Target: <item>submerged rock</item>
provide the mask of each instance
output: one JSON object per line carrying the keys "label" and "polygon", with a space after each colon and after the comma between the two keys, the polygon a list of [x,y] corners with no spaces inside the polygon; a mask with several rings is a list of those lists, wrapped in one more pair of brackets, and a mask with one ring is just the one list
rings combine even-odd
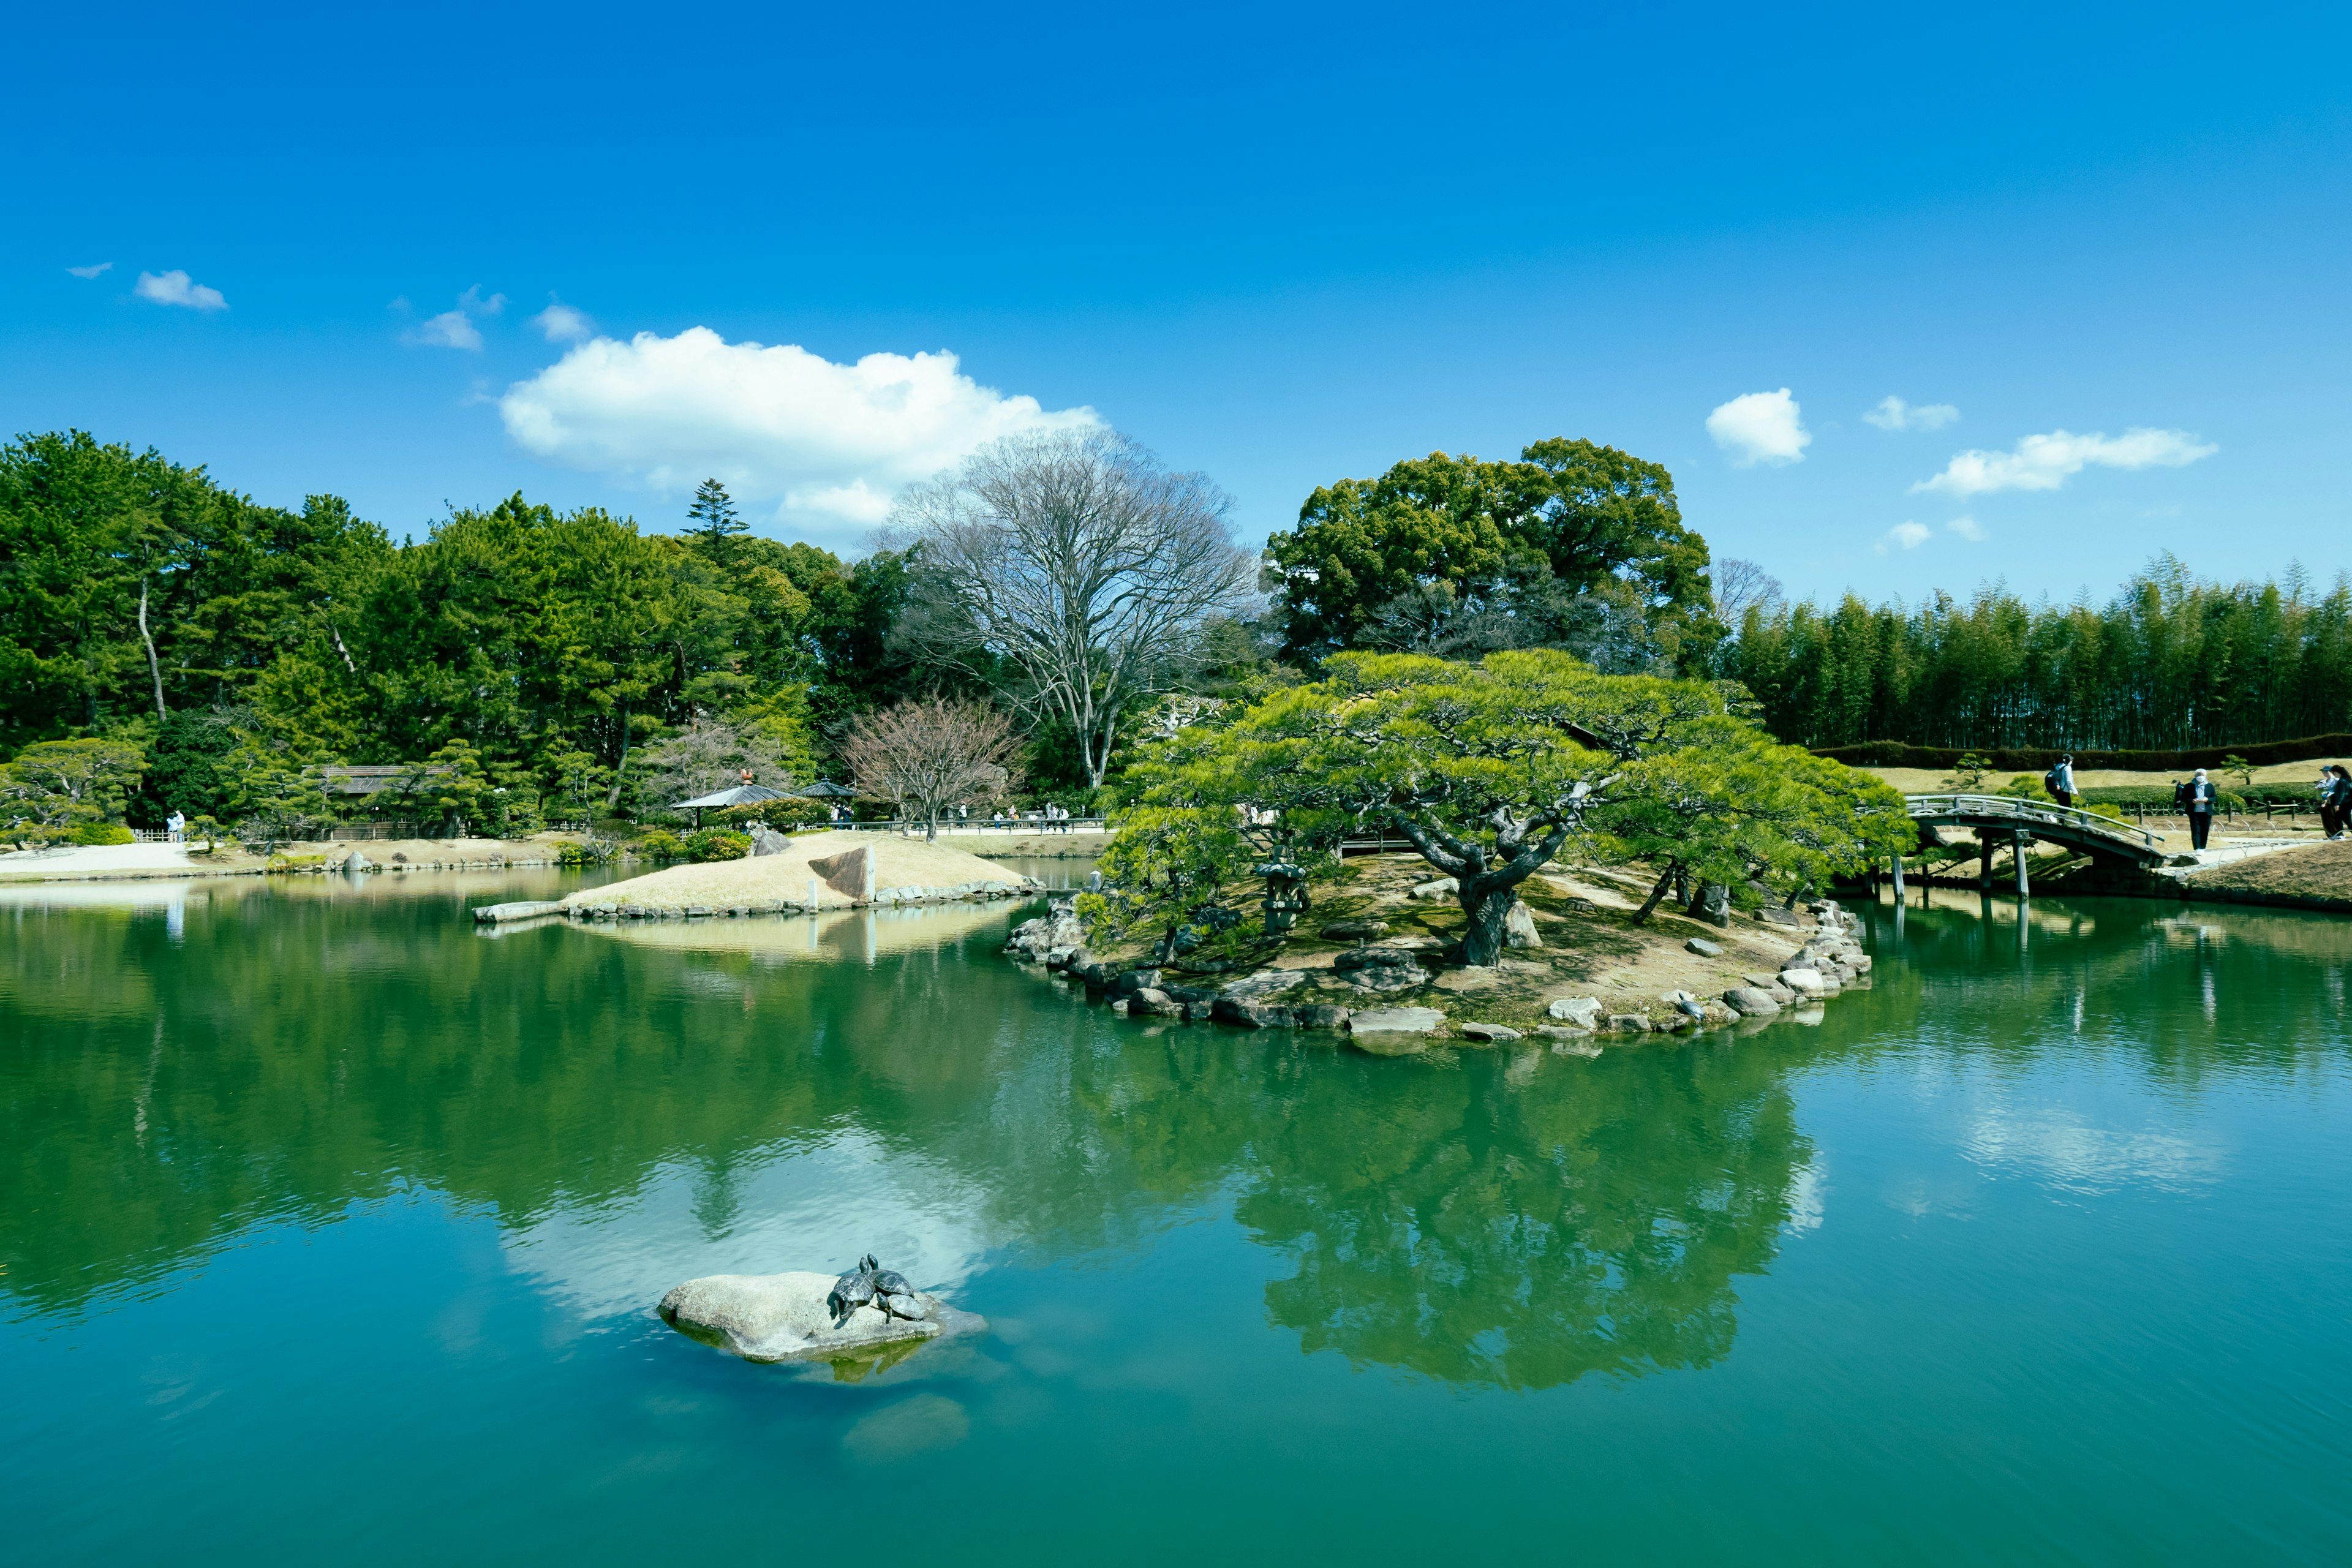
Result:
{"label": "submerged rock", "polygon": [[1377,1034],[1406,1034],[1425,1035],[1434,1032],[1444,1022],[1444,1015],[1433,1007],[1399,1007],[1358,1012],[1351,1015],[1349,1023],[1351,1033],[1358,1035]]}
{"label": "submerged rock", "polygon": [[1459,1025],[1459,1033],[1466,1038],[1492,1042],[1504,1042],[1521,1038],[1521,1032],[1505,1026],[1486,1023],[1471,1022]]}
{"label": "submerged rock", "polygon": [[872,1306],[858,1306],[836,1328],[825,1300],[836,1282],[836,1275],[793,1271],[763,1276],[716,1275],[686,1281],[667,1293],[657,1308],[664,1321],[692,1337],[752,1361],[770,1362],[817,1359],[909,1340],[924,1340],[985,1328],[984,1320],[950,1307],[927,1292],[915,1294],[919,1315],[913,1321],[889,1315]]}

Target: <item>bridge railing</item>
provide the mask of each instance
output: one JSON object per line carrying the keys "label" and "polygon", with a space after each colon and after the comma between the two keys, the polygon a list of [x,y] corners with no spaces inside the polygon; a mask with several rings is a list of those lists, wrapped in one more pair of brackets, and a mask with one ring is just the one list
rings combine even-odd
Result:
{"label": "bridge railing", "polygon": [[2160,837],[2123,822],[2085,810],[2013,796],[1969,794],[1907,795],[1908,813],[1916,818],[1946,817],[2005,820],[2030,831],[2036,827],[2058,827],[2133,842],[2153,852],[2161,848]]}

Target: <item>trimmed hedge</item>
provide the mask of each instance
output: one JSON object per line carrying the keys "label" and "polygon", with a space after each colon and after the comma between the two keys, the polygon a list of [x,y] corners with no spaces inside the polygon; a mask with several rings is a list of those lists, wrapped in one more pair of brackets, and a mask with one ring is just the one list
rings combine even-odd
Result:
{"label": "trimmed hedge", "polygon": [[[2235,753],[2258,768],[2307,760],[2352,757],[2352,734],[2334,733],[2278,742],[2182,751],[2072,751],[2075,765],[2080,770],[2189,772],[2199,767],[2218,771],[2225,758]],[[1816,755],[1856,766],[1952,770],[1969,749],[1915,746],[1896,742],[1874,742],[1814,750]],[[1993,772],[2044,772],[2068,752],[2057,750],[1994,748],[1975,752],[1990,761]]]}

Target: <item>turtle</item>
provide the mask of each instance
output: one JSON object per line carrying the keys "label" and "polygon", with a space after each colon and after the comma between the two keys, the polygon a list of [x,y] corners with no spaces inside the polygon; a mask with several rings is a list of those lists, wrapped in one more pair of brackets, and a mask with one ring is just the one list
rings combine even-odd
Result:
{"label": "turtle", "polygon": [[[873,1304],[889,1315],[915,1321],[920,1317],[920,1307],[915,1289],[904,1276],[893,1270],[877,1268],[872,1275],[875,1291]],[[907,1311],[892,1300],[894,1297],[902,1298],[915,1308]]]}
{"label": "turtle", "polygon": [[[903,1276],[895,1271],[881,1268],[876,1258],[870,1254],[860,1259],[856,1268],[839,1277],[825,1301],[834,1315],[834,1327],[841,1327],[859,1306],[871,1306],[886,1314],[912,1321],[920,1319],[919,1306],[911,1311],[906,1307],[916,1302],[915,1290]],[[902,1303],[892,1298],[905,1298]]]}
{"label": "turtle", "polygon": [[875,1258],[869,1254],[859,1261],[856,1268],[839,1277],[826,1298],[826,1305],[833,1314],[834,1326],[839,1328],[858,1307],[875,1304],[877,1292],[876,1275],[878,1266]]}

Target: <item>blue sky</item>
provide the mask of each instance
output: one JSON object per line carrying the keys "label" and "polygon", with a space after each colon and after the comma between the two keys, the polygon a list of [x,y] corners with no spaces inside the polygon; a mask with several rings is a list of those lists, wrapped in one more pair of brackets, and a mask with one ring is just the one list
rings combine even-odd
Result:
{"label": "blue sky", "polygon": [[2344,11],[2163,7],[1489,8],[599,9],[412,6],[391,10],[122,8],[19,15],[0,69],[13,217],[0,231],[0,422],[11,432],[72,426],[162,450],[271,502],[332,489],[399,534],[513,490],[677,527],[695,479],[727,474],[764,531],[854,547],[897,484],[993,433],[1041,417],[1102,418],[1227,487],[1244,535],[1287,525],[1313,486],[1439,448],[1499,458],[1549,435],[1588,436],[1664,462],[1716,554],[1756,559],[1800,595],[1964,593],[1995,575],[2031,594],[2101,596],[2158,549],[2221,577],[2346,568],[2352,138]]}

